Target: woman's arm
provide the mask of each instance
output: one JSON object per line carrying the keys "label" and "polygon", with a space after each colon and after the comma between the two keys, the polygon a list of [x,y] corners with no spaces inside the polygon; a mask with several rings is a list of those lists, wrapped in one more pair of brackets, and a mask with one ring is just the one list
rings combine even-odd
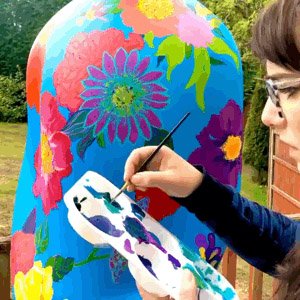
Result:
{"label": "woman's arm", "polygon": [[205,172],[202,167],[197,167],[200,171],[205,173],[202,183],[191,195],[185,198],[179,198],[173,197],[176,201],[193,213],[221,238],[235,252],[249,263],[264,272],[275,275],[275,266],[281,262],[289,251],[294,246],[297,236],[300,232],[300,228],[298,223],[278,213],[272,211],[254,202],[248,200],[235,191],[230,187],[221,184]]}

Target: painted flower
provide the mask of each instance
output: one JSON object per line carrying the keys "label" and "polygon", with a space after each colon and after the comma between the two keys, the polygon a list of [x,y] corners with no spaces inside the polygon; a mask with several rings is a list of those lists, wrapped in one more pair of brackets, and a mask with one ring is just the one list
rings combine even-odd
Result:
{"label": "painted flower", "polygon": [[195,238],[195,242],[197,247],[198,247],[200,256],[214,267],[217,268],[217,267],[221,261],[222,257],[223,256],[221,247],[217,247],[216,244],[216,237],[214,233],[209,233],[207,237],[206,236],[202,234],[198,234]]}
{"label": "painted flower", "polygon": [[33,188],[33,192],[36,197],[41,196],[45,214],[49,214],[50,210],[57,207],[57,202],[62,199],[62,193],[61,180],[70,174],[72,169],[71,164],[73,160],[73,157],[70,150],[71,142],[68,136],[64,134],[61,130],[65,125],[66,121],[60,113],[58,107],[56,100],[49,92],[43,94],[41,105],[41,142],[34,156],[34,164],[36,171],[36,179]]}
{"label": "painted flower", "polygon": [[132,27],[135,33],[144,34],[149,32],[153,32],[154,36],[161,37],[177,33],[178,15],[184,13],[189,10],[180,1],[166,0],[157,1],[155,0],[121,0],[119,6],[120,9],[123,9],[122,15],[122,19],[124,23],[128,26]]}
{"label": "painted flower", "polygon": [[141,36],[130,32],[128,39],[126,39],[123,32],[116,29],[112,28],[105,31],[93,31],[89,33],[80,33],[73,38],[67,48],[64,59],[58,66],[54,74],[54,84],[57,95],[57,99],[61,105],[67,108],[72,112],[76,112],[83,102],[82,98],[80,96],[85,89],[81,82],[89,76],[87,66],[94,66],[101,69],[102,67],[102,59],[104,52],[114,56],[118,48],[122,47],[127,51],[143,48],[144,42]]}
{"label": "painted flower", "polygon": [[145,191],[145,192],[137,190],[135,196],[135,200],[139,202],[143,200],[141,199],[148,198],[149,202],[147,212],[149,214],[155,219],[158,221],[160,221],[166,217],[172,215],[178,210],[180,206],[177,202],[172,199],[165,193],[159,189],[157,188],[150,188]]}
{"label": "painted flower", "polygon": [[76,22],[79,26],[83,25],[85,20],[92,21],[96,19],[98,19],[102,21],[107,21],[107,19],[105,17],[107,14],[110,8],[111,7],[107,6],[104,2],[103,2],[96,4],[95,2],[92,6],[92,7],[82,14],[81,13],[81,17],[76,20]]}
{"label": "painted flower", "polygon": [[204,47],[206,49],[213,40],[214,36],[212,32],[212,28],[209,22],[204,18],[197,15],[192,11],[189,11],[186,13],[178,16],[178,35],[180,39],[184,42],[197,48]]}
{"label": "painted flower", "polygon": [[35,248],[35,240],[36,218],[36,209],[33,209],[27,219],[21,230],[14,233],[12,237],[11,244],[10,260],[11,272],[11,281],[12,285],[14,284],[15,276],[19,271],[25,274],[31,269],[34,263],[34,259],[36,251]]}
{"label": "painted flower", "polygon": [[242,139],[242,132],[243,126],[242,117],[242,113],[238,105],[231,99],[221,111],[219,115],[212,115],[208,126],[204,128],[200,134],[196,136],[197,139],[201,146],[198,148],[189,156],[188,161],[193,164],[200,164],[204,166],[208,173],[218,179],[221,183],[236,186],[238,181],[238,177],[241,169],[242,157],[241,159]]}
{"label": "painted flower", "polygon": [[43,262],[37,261],[31,269],[25,274],[22,272],[18,272],[15,278],[14,289],[16,300],[51,300],[54,294],[52,286],[53,282],[52,275],[52,267],[50,266],[43,268],[42,263]]}
{"label": "painted flower", "polygon": [[113,252],[113,253],[109,260],[109,266],[111,271],[112,277],[114,283],[119,283],[122,275],[126,270],[128,267],[128,263],[127,259],[122,256],[119,252],[114,249]]}
{"label": "painted flower", "polygon": [[40,111],[40,96],[42,80],[42,74],[45,61],[45,55],[46,49],[45,45],[39,44],[40,43],[35,43],[31,50],[28,60],[26,76],[26,84],[27,102],[30,108],[35,107],[38,112]]}
{"label": "painted flower", "polygon": [[144,34],[152,32],[154,36],[161,37],[171,35],[177,35],[182,41],[187,43],[196,47],[206,47],[211,43],[214,36],[209,22],[202,16],[198,15],[187,7],[181,1],[167,0],[160,1],[152,0],[120,0],[119,8],[123,9],[122,16],[123,22],[128,26],[133,27],[134,32]]}
{"label": "painted flower", "polygon": [[164,95],[165,89],[158,82],[163,74],[162,72],[149,70],[150,57],[146,57],[140,60],[137,51],[132,51],[128,53],[121,47],[113,58],[109,53],[104,53],[103,60],[103,68],[101,69],[91,64],[88,68],[89,77],[83,82],[85,89],[81,96],[84,101],[80,108],[81,112],[84,109],[87,113],[84,128],[92,128],[94,136],[98,136],[103,131],[107,131],[110,141],[113,142],[116,136],[123,142],[128,138],[133,143],[137,141],[140,131],[144,138],[149,140],[151,137],[151,127],[161,128],[161,122],[154,111],[168,106],[168,96]]}

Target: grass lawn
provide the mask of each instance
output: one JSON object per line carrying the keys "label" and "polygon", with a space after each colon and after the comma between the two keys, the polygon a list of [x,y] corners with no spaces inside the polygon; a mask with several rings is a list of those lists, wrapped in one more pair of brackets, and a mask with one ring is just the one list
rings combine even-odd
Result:
{"label": "grass lawn", "polygon": [[[5,236],[10,234],[11,224],[11,220],[13,209],[15,192],[17,185],[20,168],[23,158],[27,127],[26,124],[14,124],[0,123],[0,236]],[[266,187],[258,185],[252,181],[252,169],[248,166],[243,166],[242,185],[242,195],[265,206],[267,197],[266,192]],[[237,287],[241,300],[248,299],[248,290],[249,268],[245,262],[239,259],[237,273]],[[265,282],[264,295],[263,299],[270,299],[271,283],[270,277],[265,276]]]}
{"label": "grass lawn", "polygon": [[26,124],[16,124],[0,123],[0,236],[5,236],[10,234],[11,220],[13,209],[15,193],[20,169],[23,158],[27,128]]}

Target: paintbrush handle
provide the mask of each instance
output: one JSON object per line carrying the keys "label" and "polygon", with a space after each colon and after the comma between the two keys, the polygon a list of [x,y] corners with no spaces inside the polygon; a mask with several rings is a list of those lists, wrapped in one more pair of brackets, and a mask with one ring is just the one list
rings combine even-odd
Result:
{"label": "paintbrush handle", "polygon": [[189,112],[184,115],[184,116],[178,123],[168,134],[161,142],[157,147],[149,156],[138,169],[137,172],[140,172],[145,170],[147,165],[153,158],[161,148],[168,140],[178,128],[185,120],[190,114],[190,112]]}
{"label": "paintbrush handle", "polygon": [[[178,123],[168,134],[161,142],[157,147],[149,156],[138,169],[136,172],[136,173],[141,172],[145,170],[148,163],[150,162],[160,149],[174,133],[178,128],[185,120],[190,114],[188,111]],[[123,192],[124,192],[129,184],[129,182],[125,182],[125,183],[116,195],[117,196],[113,197],[111,202],[112,202]]]}

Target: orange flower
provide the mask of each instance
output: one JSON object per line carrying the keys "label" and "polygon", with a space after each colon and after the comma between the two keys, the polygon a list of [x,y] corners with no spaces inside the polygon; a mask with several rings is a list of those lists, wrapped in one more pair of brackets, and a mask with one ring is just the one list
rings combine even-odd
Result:
{"label": "orange flower", "polygon": [[178,15],[188,12],[188,8],[184,6],[184,4],[179,1],[169,0],[121,0],[119,6],[120,9],[123,9],[122,16],[124,24],[133,28],[134,32],[140,34],[144,34],[149,32],[153,32],[154,36],[161,37],[174,34],[177,34]]}
{"label": "orange flower", "polygon": [[33,47],[30,54],[27,67],[27,73],[26,75],[27,79],[26,83],[27,99],[28,104],[32,109],[34,106],[39,113],[40,107],[40,96],[42,80],[42,73],[44,65],[45,59],[45,50],[46,52],[45,46],[38,43],[36,43]]}

